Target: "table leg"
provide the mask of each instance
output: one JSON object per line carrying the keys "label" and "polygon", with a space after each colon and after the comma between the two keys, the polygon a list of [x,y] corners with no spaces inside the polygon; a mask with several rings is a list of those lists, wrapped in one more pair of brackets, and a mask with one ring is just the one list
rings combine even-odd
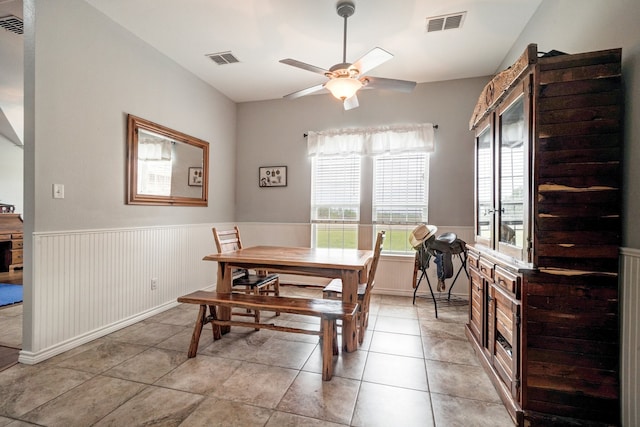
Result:
{"label": "table leg", "polygon": [[[231,284],[232,276],[232,267],[226,263],[222,262],[219,262],[218,267],[216,288],[217,292],[226,293],[230,293],[232,288]],[[217,314],[219,320],[230,320],[231,316],[231,309],[228,307],[218,307]],[[223,335],[230,331],[230,326],[220,326],[220,331]]]}
{"label": "table leg", "polygon": [[[354,271],[342,271],[342,282],[343,286],[342,293],[342,298],[343,302],[352,303],[358,303],[358,297],[357,293],[358,283],[358,273]],[[342,346],[344,351],[349,352],[357,351],[357,331],[356,320],[357,316],[354,316],[351,322],[343,320],[342,335]]]}

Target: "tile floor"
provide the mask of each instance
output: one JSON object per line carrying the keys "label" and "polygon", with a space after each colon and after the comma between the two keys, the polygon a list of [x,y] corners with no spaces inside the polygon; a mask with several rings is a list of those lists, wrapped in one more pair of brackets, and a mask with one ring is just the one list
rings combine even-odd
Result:
{"label": "tile floor", "polygon": [[[19,364],[0,372],[0,427],[9,426],[243,426],[438,426],[514,426],[492,385],[484,373],[464,335],[463,326],[467,318],[466,305],[439,303],[439,318],[435,320],[432,302],[420,297],[414,307],[410,298],[373,295],[369,329],[363,346],[354,353],[341,353],[335,360],[334,378],[326,383],[321,380],[321,357],[316,336],[237,328],[214,343],[208,326],[203,332],[197,357],[187,360],[186,353],[198,307],[194,305],[182,305],[33,366]],[[9,316],[14,322],[22,316],[20,308],[12,307],[8,313],[0,309],[0,326],[11,333],[0,336],[0,344],[16,332],[9,326]],[[283,293],[294,296],[320,296],[319,290],[284,286]],[[282,314],[277,322],[315,322],[315,318]],[[273,315],[268,312],[262,312],[263,319]]]}

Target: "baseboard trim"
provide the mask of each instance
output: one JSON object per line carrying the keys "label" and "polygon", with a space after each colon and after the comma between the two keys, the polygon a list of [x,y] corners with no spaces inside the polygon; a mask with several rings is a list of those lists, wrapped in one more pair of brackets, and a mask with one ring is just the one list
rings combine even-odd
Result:
{"label": "baseboard trim", "polygon": [[37,352],[33,352],[21,350],[19,354],[18,362],[29,365],[33,365],[74,348],[92,341],[134,324],[179,305],[178,301],[173,301],[161,305],[150,310],[122,320],[82,335],[77,336],[72,339],[55,345]]}

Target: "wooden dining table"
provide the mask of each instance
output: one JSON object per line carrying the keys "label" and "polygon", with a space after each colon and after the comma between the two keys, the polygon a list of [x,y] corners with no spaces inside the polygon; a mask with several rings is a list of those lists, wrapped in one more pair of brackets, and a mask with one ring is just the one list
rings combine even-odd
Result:
{"label": "wooden dining table", "polygon": [[[217,286],[217,292],[231,292],[232,284],[232,272],[233,268],[264,269],[273,272],[330,278],[340,278],[343,283],[342,302],[357,303],[358,299],[357,293],[358,283],[366,282],[368,268],[373,256],[373,251],[369,250],[341,249],[328,249],[274,246],[256,246],[243,248],[235,251],[207,255],[203,259],[207,261],[218,261]],[[342,336],[342,349],[349,352],[357,350],[356,327],[355,321],[343,323]],[[221,320],[228,320],[230,316],[230,309],[222,309],[218,314]]]}

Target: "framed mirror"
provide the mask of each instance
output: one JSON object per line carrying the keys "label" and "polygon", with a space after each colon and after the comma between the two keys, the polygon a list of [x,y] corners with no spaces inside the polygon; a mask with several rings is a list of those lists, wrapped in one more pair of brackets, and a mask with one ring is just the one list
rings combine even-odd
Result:
{"label": "framed mirror", "polygon": [[144,119],[129,114],[127,118],[127,204],[185,206],[208,206],[208,173],[209,143]]}

